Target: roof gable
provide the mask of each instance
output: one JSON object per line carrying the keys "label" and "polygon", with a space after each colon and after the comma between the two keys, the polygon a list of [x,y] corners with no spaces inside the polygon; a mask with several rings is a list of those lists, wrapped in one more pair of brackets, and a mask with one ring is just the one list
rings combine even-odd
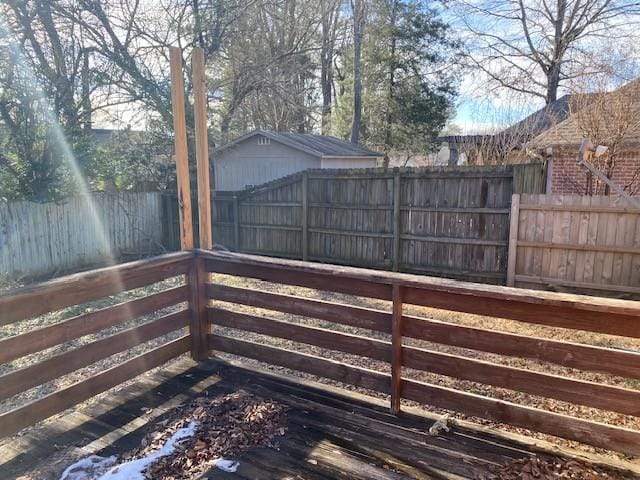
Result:
{"label": "roof gable", "polygon": [[216,149],[216,154],[226,149],[239,144],[253,137],[259,136],[263,136],[275,141],[319,158],[326,157],[382,157],[382,154],[366,148],[334,137],[322,135],[293,133],[275,132],[267,130],[254,130]]}
{"label": "roof gable", "polygon": [[640,141],[640,116],[640,79],[636,79],[619,88],[608,93],[597,93],[587,95],[587,104],[578,110],[574,109],[566,119],[534,138],[531,143],[538,147],[570,146],[579,145],[584,137],[588,135],[595,135],[603,138],[592,138],[593,142],[606,142],[620,135],[619,128],[626,128],[623,141],[634,143]]}

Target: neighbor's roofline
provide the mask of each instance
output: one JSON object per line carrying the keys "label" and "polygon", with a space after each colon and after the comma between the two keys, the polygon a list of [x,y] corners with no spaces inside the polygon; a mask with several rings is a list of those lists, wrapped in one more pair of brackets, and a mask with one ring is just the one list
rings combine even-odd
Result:
{"label": "neighbor's roofline", "polygon": [[318,158],[355,158],[370,158],[383,157],[383,154],[369,155],[325,155],[320,151],[298,144],[280,136],[276,133],[269,131],[258,129],[247,133],[230,142],[215,149],[213,153],[219,153],[241,142],[257,135],[261,135],[269,138],[275,141],[295,149],[302,151]]}

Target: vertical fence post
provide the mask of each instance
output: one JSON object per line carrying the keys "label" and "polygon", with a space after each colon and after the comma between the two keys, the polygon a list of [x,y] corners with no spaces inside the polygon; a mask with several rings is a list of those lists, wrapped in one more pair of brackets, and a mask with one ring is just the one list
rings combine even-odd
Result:
{"label": "vertical fence post", "polygon": [[518,238],[519,214],[520,198],[520,194],[513,194],[511,203],[509,235],[508,252],[507,277],[507,286],[515,286],[516,259]]}
{"label": "vertical fence post", "polygon": [[175,149],[177,180],[177,189],[180,219],[180,237],[182,250],[192,250],[194,246],[193,239],[193,230],[188,160],[184,90],[184,81],[182,65],[182,53],[179,47],[170,47],[171,93],[175,140]]}
{"label": "vertical fence post", "polygon": [[205,71],[204,52],[202,48],[194,48],[192,54],[192,77],[194,101],[195,143],[197,170],[197,176],[199,227],[199,247],[209,251],[213,245],[212,219],[211,212],[210,178],[208,140],[207,117],[207,98],[205,86]]}
{"label": "vertical fence post", "polygon": [[393,262],[392,266],[394,271],[399,271],[400,249],[400,239],[401,217],[400,205],[401,197],[400,193],[401,175],[399,171],[396,171],[394,175],[393,200]]}
{"label": "vertical fence post", "polygon": [[308,239],[308,172],[304,171],[302,175],[302,193],[301,191],[302,199],[302,210],[301,214],[302,232],[301,244],[302,250],[302,258],[304,261],[308,261],[308,246],[309,248]]}
{"label": "vertical fence post", "polygon": [[234,243],[235,251],[238,252],[240,251],[240,239],[239,216],[239,201],[237,195],[234,195],[233,198],[234,235]]}
{"label": "vertical fence post", "polygon": [[402,318],[403,310],[402,287],[396,284],[392,285],[392,347],[391,370],[391,404],[390,409],[392,414],[396,415],[400,412],[401,400],[401,384],[402,362]]}

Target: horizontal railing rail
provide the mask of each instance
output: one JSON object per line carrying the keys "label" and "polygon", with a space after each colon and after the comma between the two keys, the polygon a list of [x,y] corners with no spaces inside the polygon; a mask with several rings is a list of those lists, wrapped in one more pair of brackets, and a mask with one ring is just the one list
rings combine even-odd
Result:
{"label": "horizontal railing rail", "polygon": [[[393,413],[398,412],[404,399],[634,455],[640,455],[640,431],[529,406],[438,384],[415,376],[419,372],[640,418],[640,390],[627,387],[634,382],[599,383],[574,374],[574,370],[607,374],[635,381],[640,380],[640,351],[599,346],[504,331],[488,327],[489,321],[478,327],[409,314],[404,307],[409,305],[489,316],[531,324],[640,339],[640,306],[635,302],[482,285],[427,277],[230,253],[197,250],[193,253],[178,253],[79,274],[0,294],[0,326],[15,332],[14,324],[55,312],[179,276],[181,282],[144,296],[80,314],[0,338],[0,362],[7,363],[66,344],[65,348],[0,375],[0,402],[108,358],[162,337],[161,344],[105,370],[0,414],[0,436],[4,436],[73,406],[188,351],[196,361],[207,357],[210,351],[236,355],[389,395]],[[541,366],[525,364],[525,360],[566,367],[561,374],[543,371]],[[102,336],[72,348],[68,343],[103,332]],[[523,363],[505,365],[495,357],[523,359]],[[322,292],[336,292],[341,301],[329,301]],[[189,334],[178,333],[167,341],[164,336],[189,326]],[[310,295],[291,287],[308,288],[322,293]],[[126,323],[153,314],[153,318],[144,322]],[[313,321],[300,323],[289,316],[305,317]],[[492,354],[481,359],[467,351]],[[325,351],[337,352],[337,357],[322,357]],[[232,277],[241,277],[249,281],[226,281]],[[437,345],[452,347],[444,352]],[[259,341],[265,336],[275,341]]]}
{"label": "horizontal railing rail", "polygon": [[[146,296],[82,314],[44,326],[6,337],[0,340],[0,362],[6,363],[104,331],[104,336],[74,348],[64,348],[61,353],[48,354],[44,360],[29,361],[27,366],[15,368],[0,376],[0,402],[127,350],[192,325],[194,316],[186,304],[190,299],[191,284],[168,288]],[[194,263],[192,253],[173,253],[150,259],[81,273],[0,294],[0,325],[8,325],[133,289],[152,285],[172,277],[183,277],[192,272]],[[0,436],[10,435],[25,427],[58,413],[190,350],[192,346],[190,335],[185,334],[171,340],[161,339],[162,344],[98,373],[13,408],[0,415]],[[156,318],[113,333],[108,330],[152,313]],[[172,312],[160,313],[171,307]]]}
{"label": "horizontal railing rail", "polygon": [[[397,411],[401,398],[629,454],[640,455],[640,431],[593,421],[415,380],[406,375],[403,368],[449,377],[627,415],[640,416],[640,390],[583,380],[569,373],[560,375],[522,368],[406,344],[406,340],[413,339],[499,355],[547,362],[570,368],[638,379],[640,372],[640,352],[522,335],[403,314],[403,305],[414,305],[501,318],[534,324],[636,338],[640,337],[640,306],[635,302],[496,287],[409,275],[220,252],[197,252],[209,272],[392,302],[387,309],[371,308],[269,291],[260,286],[256,288],[226,284],[216,276],[206,287],[206,295],[217,304],[207,307],[209,320],[213,326],[253,333],[384,362],[391,373],[378,372],[347,363],[240,338],[224,330],[208,336],[210,349],[253,359],[391,395],[391,403]],[[326,321],[338,325],[367,329],[387,337],[383,339],[301,324],[267,315],[241,312],[228,303]]]}

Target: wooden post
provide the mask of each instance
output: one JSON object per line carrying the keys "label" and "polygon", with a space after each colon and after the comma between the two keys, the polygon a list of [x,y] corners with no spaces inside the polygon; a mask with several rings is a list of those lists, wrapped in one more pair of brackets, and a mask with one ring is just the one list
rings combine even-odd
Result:
{"label": "wooden post", "polygon": [[182,54],[180,49],[176,47],[170,47],[171,92],[174,128],[177,183],[177,189],[180,219],[180,242],[182,250],[192,250],[194,245],[193,240],[193,231],[188,159],[184,91],[184,82],[182,68]]}
{"label": "wooden post", "polygon": [[400,247],[401,212],[400,207],[401,197],[400,193],[401,176],[400,172],[395,172],[394,176],[393,199],[393,250],[393,258],[392,265],[395,272],[399,271],[400,251],[399,253]]}
{"label": "wooden post", "polygon": [[205,75],[204,52],[201,48],[194,48],[192,55],[192,67],[194,103],[195,140],[197,171],[198,204],[199,222],[199,245],[201,249],[211,250],[213,246],[210,183],[210,171],[208,145],[207,112],[207,97],[205,85]]}
{"label": "wooden post", "polygon": [[205,268],[203,257],[195,257],[192,263],[187,279],[190,290],[189,306],[191,313],[191,319],[189,327],[190,331],[191,347],[191,355],[194,360],[199,361],[207,359],[210,355],[208,344],[208,334],[210,329],[207,311],[208,300],[205,287],[209,276]]}
{"label": "wooden post", "polygon": [[234,246],[236,252],[240,251],[240,245],[239,212],[239,203],[238,198],[235,194],[233,197],[233,205],[234,227]]}
{"label": "wooden post", "polygon": [[507,286],[515,286],[516,259],[518,238],[519,216],[520,194],[513,194],[511,203],[509,236],[508,251],[507,278]]}
{"label": "wooden post", "polygon": [[395,415],[400,412],[401,400],[401,384],[402,362],[402,319],[403,309],[402,286],[395,284],[392,287],[392,348],[391,371],[391,413]]}
{"label": "wooden post", "polygon": [[301,214],[302,232],[302,240],[301,238],[302,246],[302,257],[303,261],[308,261],[308,192],[308,172],[304,171],[302,175],[302,190],[301,194],[302,196],[302,210]]}

